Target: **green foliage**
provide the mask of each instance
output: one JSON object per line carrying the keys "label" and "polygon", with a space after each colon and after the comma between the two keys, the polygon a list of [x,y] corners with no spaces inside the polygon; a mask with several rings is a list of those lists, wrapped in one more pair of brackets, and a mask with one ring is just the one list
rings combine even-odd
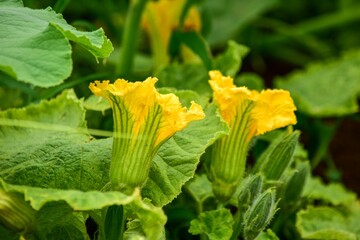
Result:
{"label": "green foliage", "polygon": [[276,235],[271,229],[267,229],[267,231],[265,232],[261,232],[256,239],[257,240],[279,240],[279,239]]}
{"label": "green foliage", "polygon": [[204,212],[200,214],[198,219],[194,219],[191,223],[191,228],[190,226],[189,232],[195,235],[199,234],[203,234],[211,240],[225,240],[230,238],[232,233],[233,217],[228,209],[218,209],[216,210]]}
{"label": "green foliage", "polygon": [[208,12],[211,17],[210,21],[211,30],[207,38],[207,39],[211,45],[219,45],[224,43],[235,35],[240,28],[244,26],[263,12],[275,4],[277,0],[264,1],[262,0],[252,1],[250,2],[242,0],[229,0],[220,2],[215,0],[209,0],[204,3],[204,11]]}
{"label": "green foliage", "polygon": [[305,187],[303,195],[309,199],[318,200],[337,206],[338,205],[346,205],[356,200],[357,196],[352,192],[346,189],[342,184],[338,183],[331,183],[326,185],[318,178],[310,178]]}
{"label": "green foliage", "polygon": [[242,63],[242,61],[247,54],[248,54],[249,50],[250,49],[245,46],[241,45],[233,41],[229,41],[228,44],[227,50],[216,58],[214,61],[214,69],[221,71],[224,75],[234,77],[239,70],[240,70]]}
{"label": "green foliage", "polygon": [[341,212],[334,208],[327,207],[309,207],[308,209],[299,211],[297,215],[297,221],[296,225],[303,239],[323,239],[346,240],[353,240],[358,239],[356,235],[349,227],[348,223],[348,219]]}
{"label": "green foliage", "polygon": [[[187,0],[179,17],[180,25],[174,25],[167,54],[172,56],[168,64],[155,66],[147,38],[144,34],[139,34],[142,10],[147,1],[73,1],[4,0],[0,2],[0,239],[8,240],[23,239],[93,240],[114,239],[255,239],[260,240],[297,239],[360,239],[360,206],[357,195],[341,183],[340,172],[335,165],[344,171],[343,176],[349,176],[342,158],[333,163],[329,150],[343,119],[357,123],[360,73],[359,31],[360,5],[354,0],[347,0],[336,2],[299,1],[257,0],[253,1],[235,0]],[[146,184],[131,195],[109,190],[109,174],[112,146],[111,129],[110,105],[105,99],[89,95],[88,83],[95,80],[123,78],[132,81],[152,76],[158,76],[159,93],[176,93],[183,105],[189,107],[192,100],[203,105],[206,118],[191,123],[161,146],[153,160]],[[231,76],[237,86],[243,86],[260,91],[270,85],[290,91],[298,109],[296,130],[289,129],[271,132],[254,138],[247,153],[249,161],[241,184],[228,202],[221,204],[213,193],[212,184],[205,174],[212,152],[208,149],[216,140],[227,134],[229,130],[211,96],[208,71],[213,69],[220,70],[224,75]],[[194,5],[201,13],[201,32],[187,29],[187,14]],[[326,178],[327,185],[314,174],[322,173],[323,167],[311,172],[324,158],[326,171],[338,173],[337,184]],[[198,58],[193,62],[181,57],[181,45],[186,45]],[[104,31],[114,43],[115,50],[109,59],[113,46]],[[349,138],[344,141],[357,141]]]}
{"label": "green foliage", "polygon": [[200,204],[203,204],[205,200],[209,198],[214,196],[212,190],[212,185],[210,181],[208,179],[206,175],[195,175],[185,186],[187,191],[189,192],[194,199],[194,200]]}
{"label": "green foliage", "polygon": [[303,71],[297,71],[282,79],[281,78],[276,81],[276,86],[280,88],[287,89],[291,92],[292,96],[299,111],[312,116],[319,117],[341,116],[356,113],[359,108],[357,102],[357,98],[360,92],[360,72],[359,68],[360,62],[360,51],[354,51],[346,54],[339,59],[323,63],[311,64]]}
{"label": "green foliage", "polygon": [[111,43],[106,37],[103,30],[99,29],[93,32],[83,32],[77,30],[66,22],[60,14],[56,14],[52,9],[48,8],[44,10],[34,10],[29,8],[23,7],[21,2],[6,1],[1,3],[0,14],[0,46],[2,46],[2,50],[0,54],[0,70],[18,80],[42,87],[48,87],[60,84],[65,79],[70,76],[72,70],[71,47],[69,40],[73,41],[82,46],[96,57],[104,58],[108,56],[113,49]]}
{"label": "green foliage", "polygon": [[[6,184],[3,180],[1,184],[5,191],[22,193],[25,200],[29,201],[31,206],[36,210],[40,210],[48,203],[52,203],[60,201],[64,201],[73,211],[87,211],[99,209],[103,209],[105,207],[115,205],[124,205],[130,213],[134,214],[139,220],[145,235],[150,239],[158,239],[162,232],[162,229],[166,221],[166,217],[161,209],[150,204],[142,201],[139,190],[135,191],[132,195],[128,196],[120,192],[111,192],[89,191],[85,192],[77,190],[65,190],[46,188],[41,188]],[[51,223],[54,224],[50,237],[58,231],[63,231],[62,228],[66,228],[66,231],[71,231],[71,237],[78,235],[67,228],[73,228],[77,225],[70,224],[69,221],[63,219],[60,223]],[[44,226],[38,225],[39,231],[45,231],[48,226]],[[77,230],[84,228],[84,218],[82,224],[77,224],[78,226]],[[57,209],[52,209],[52,211],[62,211],[61,207],[57,207]],[[39,213],[46,214],[46,209]],[[70,214],[73,219],[77,215]],[[60,239],[66,239],[62,235]],[[39,216],[39,218],[43,218],[46,216]],[[82,235],[86,235],[84,230]],[[82,240],[87,238],[78,238]]]}
{"label": "green foliage", "polygon": [[108,168],[111,154],[111,139],[106,139],[94,141],[88,133],[86,128],[85,113],[81,103],[72,91],[68,91],[49,101],[43,101],[37,105],[31,105],[22,109],[13,109],[0,113],[0,131],[1,135],[0,142],[0,177],[10,183],[16,184],[55,188],[68,189],[90,190],[94,189],[99,190],[108,182],[108,175],[103,171]]}

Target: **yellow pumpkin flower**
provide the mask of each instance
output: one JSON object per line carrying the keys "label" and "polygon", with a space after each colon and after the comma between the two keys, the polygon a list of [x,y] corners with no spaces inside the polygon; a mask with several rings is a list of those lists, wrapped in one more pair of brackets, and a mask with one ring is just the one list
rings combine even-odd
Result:
{"label": "yellow pumpkin flower", "polygon": [[112,84],[108,81],[95,81],[95,83],[90,83],[89,87],[95,95],[104,97],[109,101],[113,111],[114,127],[114,135],[112,161],[110,168],[110,178],[113,189],[117,190],[128,191],[132,190],[136,187],[141,187],[147,178],[151,162],[154,156],[161,144],[171,137],[177,132],[183,129],[192,121],[201,119],[205,116],[201,106],[193,102],[189,109],[182,107],[178,97],[173,94],[159,94],[155,88],[156,78],[148,78],[142,82],[128,82],[123,79],[118,79]]}
{"label": "yellow pumpkin flower", "polygon": [[260,92],[255,91],[251,91],[245,87],[236,87],[233,83],[233,79],[222,75],[219,71],[209,71],[210,79],[209,83],[213,91],[214,99],[218,104],[222,117],[228,124],[230,128],[230,134],[216,141],[213,148],[213,156],[210,165],[210,174],[213,181],[213,190],[220,200],[226,201],[232,196],[236,188],[240,184],[245,168],[246,158],[250,142],[253,137],[275,129],[283,127],[292,124],[296,124],[296,117],[294,113],[296,109],[289,92],[284,90],[264,90]]}
{"label": "yellow pumpkin flower", "polygon": [[[167,53],[172,32],[179,28],[181,15],[186,2],[186,0],[161,0],[157,1],[148,1],[142,20],[142,26],[149,36],[151,43],[151,45],[157,66],[165,64],[169,61],[169,57]],[[201,24],[200,15],[197,9],[193,6],[188,11],[181,30],[184,31],[195,31],[199,32],[201,28]],[[189,55],[188,50],[186,53]]]}

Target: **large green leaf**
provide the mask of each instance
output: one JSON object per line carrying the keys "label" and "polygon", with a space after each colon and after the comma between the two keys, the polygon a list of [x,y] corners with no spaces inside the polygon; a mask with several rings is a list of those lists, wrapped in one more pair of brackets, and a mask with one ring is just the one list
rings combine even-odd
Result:
{"label": "large green leaf", "polygon": [[[111,191],[107,192],[93,191],[89,191],[85,192],[77,190],[46,189],[42,188],[7,184],[4,181],[0,181],[1,185],[5,191],[17,192],[23,194],[26,201],[29,201],[31,206],[36,210],[40,210],[48,203],[63,201],[74,211],[87,211],[99,209],[114,205],[121,205],[125,206],[131,214],[135,214],[138,219],[145,234],[148,239],[158,239],[162,234],[164,225],[166,221],[166,217],[161,208],[155,207],[149,203],[142,201],[139,189],[136,189],[132,195],[126,195],[120,192]],[[54,220],[53,214],[47,214],[48,219]],[[61,212],[62,208],[58,208],[58,212]],[[63,224],[68,225],[65,220]],[[61,225],[56,227],[61,229]],[[64,227],[68,228],[69,226]]]}
{"label": "large green leaf", "polygon": [[246,56],[250,49],[243,45],[237,44],[234,40],[233,42],[232,40],[228,42],[228,46],[226,51],[218,56],[214,61],[214,69],[221,71],[223,75],[234,77],[240,69],[241,67],[243,58]]}
{"label": "large green leaf", "polygon": [[155,75],[160,79],[157,86],[164,87],[170,87],[178,89],[188,89],[196,91],[199,93],[210,93],[211,89],[208,83],[209,78],[207,68],[202,64],[178,64],[174,63],[176,64],[169,65],[165,67],[159,72]]}
{"label": "large green leaf", "polygon": [[61,14],[56,14],[52,9],[48,8],[44,10],[36,10],[24,7],[19,4],[15,1],[6,1],[1,3],[0,14],[0,45],[2,50],[0,53],[0,70],[18,80],[42,87],[49,87],[59,84],[70,75],[72,70],[71,47],[69,40],[73,41],[79,44],[94,55],[96,59],[108,57],[113,49],[111,42],[106,37],[102,28],[92,32],[85,32],[79,31],[70,25],[63,19]]}
{"label": "large green leaf", "polygon": [[333,60],[328,62],[309,65],[304,71],[297,71],[282,79],[278,79],[275,83],[276,87],[286,89],[290,91],[292,96],[299,111],[317,117],[323,117],[340,116],[357,112],[358,108],[357,99],[360,92],[360,51],[358,50],[347,54],[337,60]]}
{"label": "large green leaf", "polygon": [[201,213],[198,218],[191,221],[191,225],[189,231],[191,233],[195,235],[202,234],[206,236],[211,240],[226,240],[230,239],[233,230],[232,229],[234,222],[232,215],[228,209],[222,209],[214,210]]}
{"label": "large green leaf", "polygon": [[346,189],[342,184],[338,183],[330,183],[326,185],[318,178],[309,178],[305,186],[303,196],[309,199],[318,200],[337,206],[338,205],[343,205],[345,206],[352,202],[357,198],[356,194]]}
{"label": "large green leaf", "polygon": [[221,1],[215,0],[204,1],[203,7],[211,16],[211,23],[210,21],[211,30],[209,36],[206,37],[211,45],[215,45],[222,44],[233,37],[239,29],[243,27],[263,12],[279,1],[275,0],[254,0],[250,1],[244,0],[225,0]]}
{"label": "large green leaf", "polygon": [[10,183],[16,184],[50,188],[73,189],[85,190],[100,189],[108,182],[108,172],[111,155],[111,139],[95,140],[87,133],[85,118],[85,111],[82,106],[82,102],[78,100],[72,91],[68,91],[49,101],[44,101],[37,105],[33,105],[20,109],[11,109],[0,113],[0,177]]}
{"label": "large green leaf", "polygon": [[308,209],[302,210],[297,213],[296,226],[300,234],[302,239],[321,239],[344,240],[357,240],[356,235],[348,227],[347,220],[343,214],[334,208],[326,207],[309,207]]}

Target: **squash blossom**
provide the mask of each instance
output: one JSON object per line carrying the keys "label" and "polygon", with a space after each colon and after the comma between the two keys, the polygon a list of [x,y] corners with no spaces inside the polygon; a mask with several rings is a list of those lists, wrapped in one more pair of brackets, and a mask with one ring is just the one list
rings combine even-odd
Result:
{"label": "squash blossom", "polygon": [[113,111],[114,129],[114,136],[112,152],[112,159],[110,169],[110,178],[113,189],[128,192],[132,192],[135,187],[141,187],[147,178],[151,163],[154,156],[161,145],[178,131],[183,129],[192,121],[202,119],[205,115],[201,106],[193,102],[188,110],[184,107],[182,107],[177,96],[173,94],[159,94],[155,88],[156,78],[148,78],[143,82],[128,82],[122,79],[115,80],[114,84],[110,84],[107,80],[100,82],[90,83],[89,87],[95,95],[104,97],[109,101]]}
{"label": "squash blossom", "polygon": [[260,92],[255,91],[251,91],[245,87],[236,87],[233,83],[233,79],[222,75],[219,71],[209,71],[210,79],[209,83],[213,91],[214,100],[217,102],[221,115],[230,127],[229,135],[218,140],[214,143],[210,165],[210,177],[213,182],[213,189],[214,193],[220,200],[225,201],[231,198],[236,188],[242,180],[245,168],[247,154],[251,140],[255,136],[260,135],[266,132],[292,124],[296,124],[296,117],[294,113],[296,109],[289,92],[284,90],[264,90]]}
{"label": "squash blossom", "polygon": [[[142,20],[142,26],[150,38],[151,46],[157,67],[168,63],[169,60],[168,51],[170,39],[173,31],[177,30],[180,26],[180,20],[183,9],[187,1],[185,0],[161,0],[157,1],[148,1]],[[192,6],[188,11],[180,30],[181,31],[194,31],[199,32],[201,28],[201,24],[200,15],[196,7]],[[185,48],[183,51],[187,58],[192,58],[194,57],[192,53],[189,49]]]}

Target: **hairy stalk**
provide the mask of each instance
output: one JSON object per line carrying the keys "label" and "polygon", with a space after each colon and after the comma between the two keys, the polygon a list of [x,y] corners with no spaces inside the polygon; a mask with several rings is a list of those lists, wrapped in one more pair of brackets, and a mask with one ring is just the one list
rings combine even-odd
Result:
{"label": "hairy stalk", "polygon": [[120,58],[117,65],[116,69],[116,73],[122,77],[127,76],[131,71],[136,47],[137,39],[139,32],[139,27],[142,13],[147,2],[147,0],[133,0],[130,5],[128,14],[125,25],[124,31],[122,37],[122,49],[120,54]]}

